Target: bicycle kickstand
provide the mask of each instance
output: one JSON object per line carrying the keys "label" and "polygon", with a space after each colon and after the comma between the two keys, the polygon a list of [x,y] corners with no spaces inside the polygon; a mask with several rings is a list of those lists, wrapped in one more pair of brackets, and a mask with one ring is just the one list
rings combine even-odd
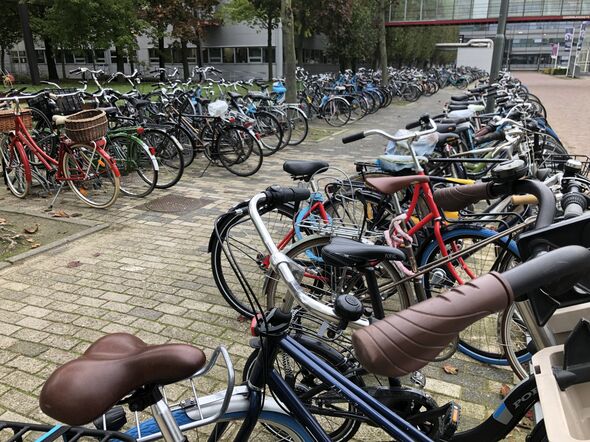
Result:
{"label": "bicycle kickstand", "polygon": [[66,182],[62,182],[59,187],[48,208],[51,209],[53,209],[54,204],[62,189],[65,183]]}

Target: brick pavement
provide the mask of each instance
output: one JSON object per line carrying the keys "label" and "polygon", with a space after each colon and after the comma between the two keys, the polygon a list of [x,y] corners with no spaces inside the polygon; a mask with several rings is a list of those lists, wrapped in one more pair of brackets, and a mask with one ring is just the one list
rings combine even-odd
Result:
{"label": "brick pavement", "polygon": [[548,121],[557,133],[564,144],[572,153],[590,155],[590,77],[586,76],[578,79],[567,79],[561,76],[557,77],[534,72],[518,72],[514,74],[529,88],[530,92],[536,95],[540,98],[548,113]]}
{"label": "brick pavement", "polygon": [[[248,345],[248,325],[237,321],[237,314],[225,305],[211,278],[207,246],[214,218],[231,206],[273,183],[289,185],[291,180],[282,172],[281,163],[287,159],[313,158],[324,159],[351,172],[353,159],[373,159],[383,149],[384,141],[373,137],[351,145],[341,145],[340,134],[321,141],[287,149],[265,160],[262,170],[252,178],[237,178],[221,169],[211,168],[200,178],[204,163],[197,161],[174,189],[153,192],[149,200],[171,193],[197,198],[204,197],[212,201],[203,208],[182,214],[165,214],[147,211],[144,207],[146,201],[120,198],[111,210],[99,211],[84,207],[70,195],[66,194],[58,200],[57,207],[70,213],[78,212],[86,219],[110,224],[109,228],[0,271],[0,419],[47,421],[38,408],[37,398],[42,382],[57,365],[81,354],[93,340],[107,333],[122,331],[133,333],[151,344],[175,341],[195,343],[209,352],[219,344],[227,346],[239,371],[250,352]],[[513,382],[510,371],[480,365],[460,355],[451,362],[460,369],[459,376],[446,375],[437,364],[425,368],[424,372],[428,377],[427,388],[438,400],[457,399],[463,404],[464,428],[484,418],[498,401],[501,384]],[[445,90],[434,96],[411,104],[393,106],[346,128],[345,133],[371,128],[382,128],[392,132],[425,111],[440,111],[443,101],[453,92]],[[0,194],[2,207],[42,213],[48,201],[37,197],[18,201],[2,187]],[[206,390],[220,387],[223,377],[219,375],[210,380]],[[172,387],[168,398],[177,399],[184,390]],[[67,263],[80,260],[80,267],[68,268]]]}

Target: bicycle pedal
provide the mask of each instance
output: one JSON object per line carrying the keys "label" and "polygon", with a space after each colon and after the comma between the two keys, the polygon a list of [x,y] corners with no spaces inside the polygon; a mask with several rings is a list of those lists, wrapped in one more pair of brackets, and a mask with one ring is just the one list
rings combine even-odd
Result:
{"label": "bicycle pedal", "polygon": [[441,433],[440,437],[442,440],[446,440],[452,437],[457,430],[459,426],[461,415],[461,406],[453,401],[447,403],[448,409],[442,419]]}

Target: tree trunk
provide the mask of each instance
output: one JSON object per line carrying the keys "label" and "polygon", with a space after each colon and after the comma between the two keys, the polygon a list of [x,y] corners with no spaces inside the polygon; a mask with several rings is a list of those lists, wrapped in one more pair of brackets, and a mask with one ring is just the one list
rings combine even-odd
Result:
{"label": "tree trunk", "polygon": [[187,81],[190,75],[190,71],[188,59],[188,52],[187,41],[183,39],[181,39],[181,56],[183,68],[184,80]]}
{"label": "tree trunk", "polygon": [[200,36],[199,36],[196,41],[197,51],[197,63],[200,68],[203,64],[202,51],[202,45]]}
{"label": "tree trunk", "polygon": [[[165,51],[164,42],[164,37],[159,37],[158,40],[158,49],[159,67],[165,69],[165,64],[164,49]],[[165,77],[165,73],[163,72],[161,73],[160,74],[160,81],[164,82],[166,78]]]}
{"label": "tree trunk", "polygon": [[386,85],[389,80],[388,64],[387,53],[387,43],[385,23],[386,5],[386,0],[380,0],[379,5],[379,9],[378,13],[379,17],[379,58],[380,66],[382,73],[382,84]]}
{"label": "tree trunk", "polygon": [[61,52],[61,61],[62,75],[62,79],[64,79],[65,80],[67,78],[66,73],[65,53],[65,52],[66,51],[62,49]]}
{"label": "tree trunk", "polygon": [[300,26],[299,31],[297,38],[296,50],[297,62],[300,65],[302,65],[304,61],[303,59],[304,49],[303,44],[304,46],[305,34],[304,35],[305,28],[306,16],[304,8],[301,8],[301,14],[300,12],[299,22]]}
{"label": "tree trunk", "polygon": [[134,57],[135,51],[127,51],[130,68],[132,75],[135,70],[135,64]]}
{"label": "tree trunk", "polygon": [[268,73],[268,82],[272,81],[273,77],[272,48],[272,17],[269,17],[267,24],[267,51]]}
{"label": "tree trunk", "polygon": [[124,73],[124,52],[122,47],[116,45],[115,49],[117,54],[116,68],[118,72],[120,72]]}
{"label": "tree trunk", "polygon": [[294,36],[295,38],[293,14],[291,0],[282,0],[281,5],[282,26],[283,38],[283,52],[285,61],[283,71],[286,81],[286,86],[287,90],[286,95],[286,102],[291,103],[296,103],[297,93],[296,70],[297,61],[296,60]]}
{"label": "tree trunk", "polygon": [[5,49],[2,45],[0,48],[0,69],[5,72]]}
{"label": "tree trunk", "polygon": [[45,38],[44,41],[46,60],[47,58],[48,73],[48,77],[50,81],[58,81],[59,79],[53,48],[50,38]]}
{"label": "tree trunk", "polygon": [[40,78],[36,54],[34,47],[34,42],[29,20],[29,14],[27,5],[20,1],[17,6],[21,24],[21,28],[23,32],[23,38],[25,45],[26,54],[29,67],[29,71],[32,84],[36,85],[40,83]]}

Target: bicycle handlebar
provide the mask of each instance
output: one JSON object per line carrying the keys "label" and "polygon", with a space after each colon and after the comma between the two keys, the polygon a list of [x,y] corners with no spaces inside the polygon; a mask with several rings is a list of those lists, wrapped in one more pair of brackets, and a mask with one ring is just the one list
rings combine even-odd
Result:
{"label": "bicycle handlebar", "polygon": [[380,135],[390,140],[395,142],[407,140],[416,138],[436,132],[437,128],[436,123],[432,119],[428,118],[428,123],[431,127],[431,128],[421,131],[412,132],[410,135],[399,136],[397,137],[386,132],[381,130],[370,130],[354,134],[343,138],[342,141],[345,144],[359,140],[371,135]]}

